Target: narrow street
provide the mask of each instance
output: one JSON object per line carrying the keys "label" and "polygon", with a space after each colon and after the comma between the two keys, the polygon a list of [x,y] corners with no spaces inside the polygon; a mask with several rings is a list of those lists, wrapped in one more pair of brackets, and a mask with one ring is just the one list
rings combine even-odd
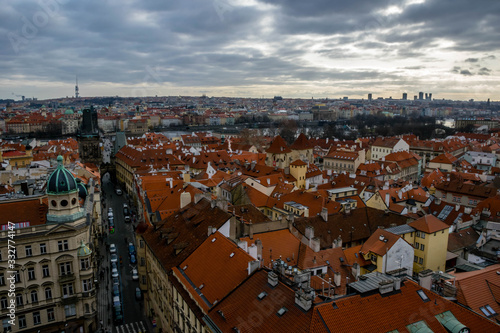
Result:
{"label": "narrow street", "polygon": [[[129,205],[126,194],[117,195],[115,191],[115,186],[110,182],[108,174],[102,178],[102,189],[103,193],[102,200],[104,204],[102,215],[107,237],[102,243],[101,253],[103,254],[103,259],[101,263],[102,279],[100,276],[100,285],[98,297],[98,320],[103,326],[100,332],[112,332],[120,333],[124,332],[129,333],[137,333],[154,332],[150,322],[143,314],[143,300],[136,300],[136,288],[139,287],[139,282],[132,280],[132,270],[137,267],[138,262],[131,264],[128,247],[129,241],[135,245],[134,228],[132,222],[124,222],[123,205],[125,202],[131,210],[135,209]],[[118,258],[118,266],[120,293],[120,299],[122,306],[123,314],[123,318],[122,322],[115,322],[113,303],[113,279],[111,276],[111,254],[109,248],[109,244],[115,244]],[[115,231],[111,234],[109,233],[108,216],[108,210],[111,206],[113,210]]]}

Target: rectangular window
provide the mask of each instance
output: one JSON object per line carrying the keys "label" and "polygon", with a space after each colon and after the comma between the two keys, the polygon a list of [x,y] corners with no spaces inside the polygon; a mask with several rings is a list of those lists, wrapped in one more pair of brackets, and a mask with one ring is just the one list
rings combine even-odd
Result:
{"label": "rectangular window", "polygon": [[145,266],[145,258],[143,257],[141,257],[141,266]]}
{"label": "rectangular window", "polygon": [[421,231],[420,236],[422,239],[425,239],[425,234],[426,233],[422,232]]}
{"label": "rectangular window", "polygon": [[14,271],[15,278],[15,282],[18,283],[21,281],[20,276],[20,275],[19,271]]}
{"label": "rectangular window", "polygon": [[423,258],[419,258],[419,264],[423,264]]}
{"label": "rectangular window", "polygon": [[41,243],[40,246],[40,254],[46,254],[47,252],[47,248],[45,243]]}
{"label": "rectangular window", "polygon": [[424,251],[425,246],[423,245],[425,244],[421,244],[420,246],[420,250],[423,251]]}
{"label": "rectangular window", "polygon": [[140,248],[144,248],[144,241],[142,240],[139,241],[140,247]]}
{"label": "rectangular window", "polygon": [[19,328],[26,328],[26,319],[25,315],[22,315],[18,317]]}
{"label": "rectangular window", "polygon": [[419,249],[419,245],[420,245],[417,241],[415,244],[415,249]]}
{"label": "rectangular window", "polygon": [[71,262],[64,262],[66,263],[61,263],[59,264],[60,270],[60,275],[64,275],[71,274]]}
{"label": "rectangular window", "polygon": [[49,271],[49,266],[47,265],[43,265],[42,267],[42,271],[43,277],[48,277],[50,276]]}
{"label": "rectangular window", "polygon": [[32,256],[32,249],[31,245],[27,245],[26,247],[25,245],[25,251],[26,257],[28,257]]}
{"label": "rectangular window", "polygon": [[35,272],[33,267],[29,267],[31,268],[28,268],[28,280],[35,280]]}
{"label": "rectangular window", "polygon": [[39,311],[33,313],[33,321],[34,325],[36,325],[41,324],[41,320],[40,313]]}
{"label": "rectangular window", "polygon": [[59,251],[65,251],[69,250],[68,240],[64,240],[62,241],[58,241],[58,247]]}
{"label": "rectangular window", "polygon": [[4,273],[0,273],[0,286],[6,285],[5,284],[5,282]]}
{"label": "rectangular window", "polygon": [[55,320],[55,316],[54,309],[52,308],[48,309],[47,310],[47,318],[49,322]]}
{"label": "rectangular window", "polygon": [[82,281],[83,291],[86,292],[90,291],[92,288],[92,284],[90,279],[86,280],[84,280]]}
{"label": "rectangular window", "polygon": [[142,277],[142,284],[146,284],[147,283],[146,279],[146,275],[141,275]]}
{"label": "rectangular window", "polygon": [[418,257],[416,256],[414,256],[414,262],[417,263],[418,261]]}
{"label": "rectangular window", "polygon": [[22,306],[23,304],[23,299],[22,294],[18,293],[17,295],[16,293],[16,303],[18,306]]}
{"label": "rectangular window", "polygon": [[86,270],[90,268],[89,259],[90,258],[85,258],[80,260],[80,270]]}
{"label": "rectangular window", "polygon": [[66,317],[75,316],[76,314],[76,309],[75,304],[70,304],[72,305],[65,305],[64,310],[65,308],[65,315]]}
{"label": "rectangular window", "polygon": [[74,294],[73,289],[73,284],[71,283],[67,283],[69,284],[63,284],[62,286],[62,290],[63,298],[66,298],[72,296]]}

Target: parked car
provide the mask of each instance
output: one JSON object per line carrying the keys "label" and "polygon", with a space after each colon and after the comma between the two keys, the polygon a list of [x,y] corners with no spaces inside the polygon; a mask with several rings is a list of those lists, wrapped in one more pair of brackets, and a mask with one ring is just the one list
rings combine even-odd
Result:
{"label": "parked car", "polygon": [[137,269],[133,269],[132,272],[132,280],[136,281],[137,280],[139,279],[138,273]]}
{"label": "parked car", "polygon": [[119,278],[112,278],[113,285],[115,285],[119,286],[120,285],[119,280]]}
{"label": "parked car", "polygon": [[110,258],[111,263],[115,262],[115,264],[118,260],[118,257],[116,253],[111,255],[111,260]]}
{"label": "parked car", "polygon": [[112,295],[115,296],[119,296],[120,294],[120,290],[119,285],[113,285],[112,291]]}
{"label": "parked car", "polygon": [[130,263],[132,264],[136,264],[137,262],[136,258],[134,254],[130,255]]}
{"label": "parked car", "polygon": [[115,191],[116,194],[118,195],[122,195],[123,192],[122,191],[120,188],[116,188]]}
{"label": "parked car", "polygon": [[130,242],[128,245],[129,254],[131,255],[133,254],[135,255],[136,254],[135,245],[134,247],[133,243]]}
{"label": "parked car", "polygon": [[136,289],[136,298],[137,300],[141,300],[142,299],[142,295],[141,290],[138,286]]}
{"label": "parked car", "polygon": [[111,265],[112,269],[118,269],[118,266],[116,262],[112,262]]}
{"label": "parked car", "polygon": [[111,254],[116,253],[116,246],[113,242],[113,244],[110,244],[110,252]]}
{"label": "parked car", "polygon": [[115,268],[113,268],[111,273],[113,278],[118,278],[119,274],[117,269]]}

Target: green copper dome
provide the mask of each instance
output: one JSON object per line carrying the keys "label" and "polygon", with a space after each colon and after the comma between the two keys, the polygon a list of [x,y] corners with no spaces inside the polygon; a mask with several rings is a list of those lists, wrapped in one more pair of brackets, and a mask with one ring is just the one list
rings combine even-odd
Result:
{"label": "green copper dome", "polygon": [[76,181],[74,177],[63,165],[63,158],[60,154],[57,158],[58,165],[56,169],[50,176],[48,181],[47,190],[47,194],[60,194],[72,192],[78,190]]}
{"label": "green copper dome", "polygon": [[84,244],[83,240],[82,240],[80,245],[77,251],[77,255],[78,257],[82,257],[90,255],[92,252],[92,251],[89,247]]}
{"label": "green copper dome", "polygon": [[66,115],[70,115],[74,114],[74,111],[71,109],[67,109],[65,112]]}

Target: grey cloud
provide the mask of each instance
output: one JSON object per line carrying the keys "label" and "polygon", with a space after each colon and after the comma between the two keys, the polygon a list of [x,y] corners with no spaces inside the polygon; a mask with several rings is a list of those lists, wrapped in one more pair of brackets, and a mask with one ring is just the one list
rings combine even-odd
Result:
{"label": "grey cloud", "polygon": [[460,70],[460,74],[462,75],[469,76],[474,75],[468,70]]}
{"label": "grey cloud", "polygon": [[466,61],[464,62],[468,62],[475,63],[479,61],[479,59],[477,58],[468,58],[464,60]]}
{"label": "grey cloud", "polygon": [[489,74],[493,71],[492,70],[485,67],[481,68],[478,72],[478,75],[491,75]]}

